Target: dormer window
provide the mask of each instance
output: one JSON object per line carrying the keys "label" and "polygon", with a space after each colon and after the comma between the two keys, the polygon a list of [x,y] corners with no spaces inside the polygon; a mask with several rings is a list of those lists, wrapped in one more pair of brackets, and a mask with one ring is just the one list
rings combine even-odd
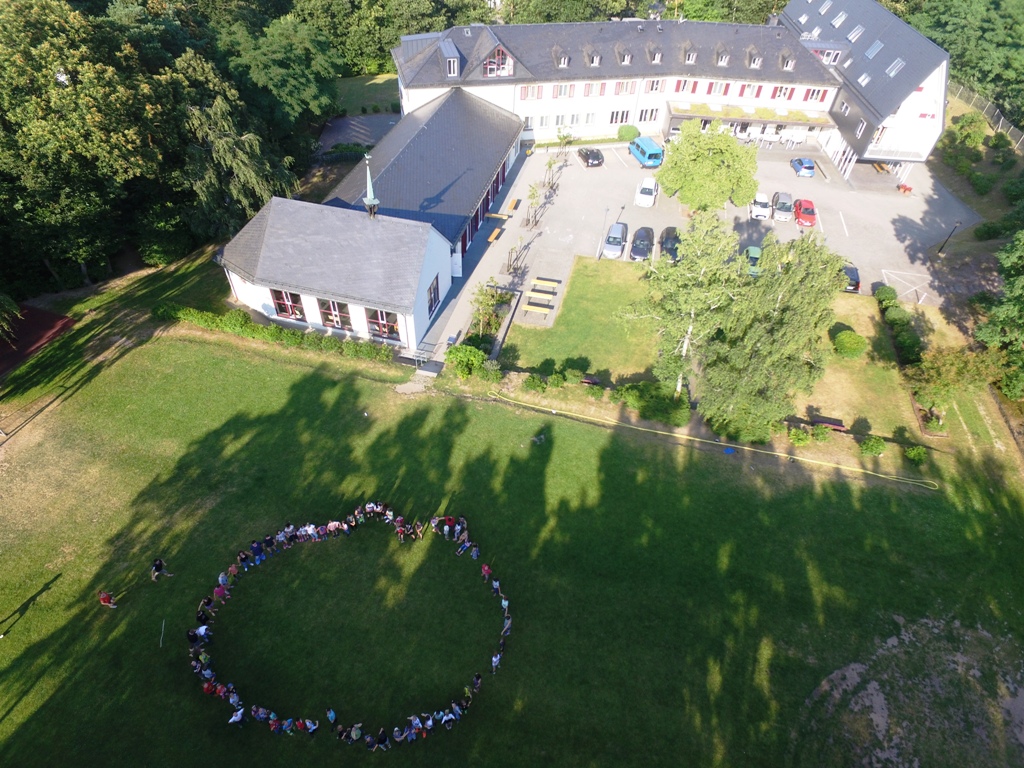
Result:
{"label": "dormer window", "polygon": [[750,69],[761,69],[763,61],[762,56],[752,56],[750,60]]}
{"label": "dormer window", "polygon": [[839,28],[840,25],[846,20],[847,16],[847,12],[841,12],[832,20],[831,25],[835,28]]}
{"label": "dormer window", "polygon": [[652,54],[652,64],[662,64],[662,52],[657,51]]}
{"label": "dormer window", "polygon": [[717,60],[718,66],[727,66],[729,62],[729,58],[730,58],[728,53],[720,53]]}
{"label": "dormer window", "polygon": [[887,68],[886,73],[890,78],[895,77],[902,69],[905,65],[905,61],[900,58],[898,58]]}
{"label": "dormer window", "polygon": [[600,65],[601,57],[599,54],[591,54],[589,58],[589,66],[593,67],[597,67]]}
{"label": "dormer window", "polygon": [[624,65],[630,65],[632,60],[632,54],[625,51],[622,55],[621,63]]}
{"label": "dormer window", "polygon": [[692,51],[686,53],[684,59],[686,64],[695,64],[697,59],[697,53]]}
{"label": "dormer window", "polygon": [[459,58],[447,58],[447,77],[457,77],[459,74]]}
{"label": "dormer window", "polygon": [[559,68],[564,68],[568,67],[569,61],[569,57],[565,55],[561,55],[558,60],[558,64]]}
{"label": "dormer window", "polygon": [[795,68],[795,59],[791,58],[784,58],[782,63],[782,67],[784,71],[793,71]]}
{"label": "dormer window", "polygon": [[445,60],[447,78],[460,77],[460,52],[451,39],[444,39],[440,45],[440,53]]}
{"label": "dormer window", "polygon": [[508,77],[514,75],[514,61],[500,46],[495,48],[490,57],[484,61],[483,72],[484,77]]}
{"label": "dormer window", "polygon": [[864,31],[864,27],[861,25],[857,25],[849,34],[847,38],[850,43],[854,43],[861,35]]}

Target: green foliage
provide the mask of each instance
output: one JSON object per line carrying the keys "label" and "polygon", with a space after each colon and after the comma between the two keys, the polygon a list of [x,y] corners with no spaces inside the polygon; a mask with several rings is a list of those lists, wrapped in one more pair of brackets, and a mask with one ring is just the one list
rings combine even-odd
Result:
{"label": "green foliage", "polygon": [[807,446],[811,441],[811,435],[806,431],[804,429],[795,427],[789,430],[788,435],[791,444],[797,447]]}
{"label": "green foliage", "polygon": [[588,396],[595,400],[602,400],[605,393],[604,387],[597,385],[590,385],[585,388]]}
{"label": "green foliage", "polygon": [[980,241],[984,241],[1001,238],[1008,233],[1006,225],[1001,221],[986,221],[978,225],[973,231],[975,238]]}
{"label": "green foliage", "polygon": [[581,383],[585,375],[583,371],[573,368],[566,368],[563,372],[564,378],[566,383],[572,385],[577,385]]}
{"label": "green foliage", "polygon": [[478,348],[464,344],[449,347],[445,355],[446,365],[451,366],[456,375],[461,379],[466,379],[481,370],[486,359],[485,353]]}
{"label": "green foliage", "polygon": [[501,381],[503,374],[498,360],[487,359],[480,368],[476,369],[476,374],[485,381],[492,382],[497,382]]}
{"label": "green foliage", "polygon": [[1007,149],[1012,147],[1013,143],[1008,134],[1002,131],[997,131],[989,140],[988,145],[991,149],[996,150]]}
{"label": "green foliage", "polygon": [[677,137],[667,144],[664,163],[655,176],[667,195],[677,195],[680,202],[695,210],[715,210],[721,208],[730,198],[735,205],[742,206],[751,202],[757,190],[755,175],[757,169],[756,148],[742,146],[731,134],[721,132],[721,122],[716,120],[702,133],[700,120],[689,120],[683,123]]}
{"label": "green foliage", "polygon": [[975,193],[981,196],[987,195],[993,189],[1000,178],[998,174],[988,173],[972,172],[969,176],[969,181]]}
{"label": "green foliage", "polygon": [[1001,376],[1002,354],[998,348],[977,352],[957,347],[934,347],[922,354],[920,363],[907,368],[904,372],[913,389],[916,400],[928,409],[943,408],[949,405],[957,393],[967,393],[984,385],[998,381]]}
{"label": "green foliage", "polygon": [[916,466],[922,466],[927,460],[927,450],[925,446],[917,445],[907,446],[904,450],[904,456],[910,463]]}
{"label": "green foliage", "polygon": [[815,442],[823,443],[831,440],[832,436],[832,430],[824,424],[815,424],[811,430],[811,436]]}
{"label": "green foliage", "polygon": [[933,415],[924,420],[924,428],[930,432],[938,434],[944,432],[944,427],[941,419]]}
{"label": "green foliage", "polygon": [[566,383],[566,379],[564,375],[556,372],[550,375],[547,380],[548,386],[552,388],[562,388]]}
{"label": "green foliage", "polygon": [[862,336],[851,330],[844,330],[837,334],[833,342],[833,346],[837,354],[845,358],[857,358],[864,354],[868,346],[867,340]]}
{"label": "green foliage", "polygon": [[953,129],[957,143],[970,148],[977,148],[982,146],[988,130],[988,124],[983,114],[973,111],[964,114],[954,121]]}
{"label": "green foliage", "polygon": [[542,393],[546,390],[547,386],[544,380],[540,375],[530,373],[525,379],[523,383],[523,388],[528,391]]}
{"label": "green foliage", "polygon": [[378,114],[381,112],[381,108],[377,103],[373,104],[371,110],[373,114]]}
{"label": "green foliage", "polygon": [[644,381],[625,384],[613,389],[610,396],[611,401],[638,412],[641,418],[659,421],[671,425],[683,425],[689,420],[689,407],[687,401],[674,399],[672,388],[658,382]]}
{"label": "green foliage", "polygon": [[884,315],[884,319],[887,324],[895,330],[897,330],[909,325],[913,318],[912,314],[901,306],[895,305],[885,310]]}
{"label": "green foliage", "polygon": [[1024,200],[1024,176],[1019,176],[1018,178],[1009,180],[1003,184],[1002,189],[1004,195],[1009,203],[1015,205]]}
{"label": "green foliage", "polygon": [[874,292],[874,296],[880,308],[883,312],[889,308],[898,304],[898,293],[893,287],[886,285],[880,285]]}
{"label": "green foliage", "polygon": [[0,292],[0,342],[5,342],[13,346],[15,338],[14,329],[15,321],[21,318],[21,314],[18,305],[6,294]]}
{"label": "green foliage", "polygon": [[396,114],[400,114],[401,110],[401,105],[399,101],[392,101],[389,105],[389,109],[391,113]]}
{"label": "green foliage", "polygon": [[477,287],[472,300],[473,314],[471,326],[476,335],[494,337],[500,329],[503,319],[507,313],[508,306],[512,299],[512,294],[498,286],[496,280],[492,277]]}
{"label": "green foliage", "polygon": [[922,339],[916,331],[909,325],[900,329],[895,333],[893,341],[897,357],[903,366],[917,364],[921,359],[921,352],[923,345]]}
{"label": "green foliage", "polygon": [[884,453],[886,446],[884,439],[875,435],[869,435],[861,443],[859,447],[860,454],[863,456],[880,456]]}
{"label": "green foliage", "polygon": [[623,125],[619,127],[617,134],[618,141],[630,142],[637,138],[641,135],[639,129],[631,125]]}

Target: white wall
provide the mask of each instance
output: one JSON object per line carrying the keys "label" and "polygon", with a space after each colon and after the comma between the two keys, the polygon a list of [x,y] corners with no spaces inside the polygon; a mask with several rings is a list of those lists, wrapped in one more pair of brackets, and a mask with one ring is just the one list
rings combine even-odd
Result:
{"label": "white wall", "polygon": [[429,232],[423,267],[420,276],[413,313],[408,319],[408,339],[402,338],[408,347],[415,348],[423,338],[430,324],[431,316],[428,310],[428,289],[435,276],[438,276],[439,305],[434,310],[436,314],[452,286],[451,255],[451,244],[432,228]]}
{"label": "white wall", "polygon": [[896,112],[885,119],[864,154],[866,159],[900,157],[910,160],[925,160],[940,137],[943,129],[946,89],[946,68],[944,63],[922,83],[919,90],[912,92],[904,101]]}

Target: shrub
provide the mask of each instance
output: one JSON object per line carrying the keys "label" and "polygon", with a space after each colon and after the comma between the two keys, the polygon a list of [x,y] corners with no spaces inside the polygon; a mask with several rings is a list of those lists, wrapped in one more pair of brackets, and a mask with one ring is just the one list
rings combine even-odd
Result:
{"label": "shrub", "polygon": [[322,351],[335,354],[340,354],[342,349],[342,340],[337,337],[328,335],[324,337],[321,346]]}
{"label": "shrub", "polygon": [[807,446],[811,441],[811,434],[800,428],[793,428],[789,430],[788,435],[790,442],[797,447]]}
{"label": "shrub", "polygon": [[929,416],[924,422],[925,429],[934,433],[939,433],[944,431],[944,426],[941,420],[935,416]]}
{"label": "shrub", "polygon": [[565,380],[565,382],[571,385],[578,385],[582,382],[585,375],[584,372],[578,369],[570,368],[566,368],[563,373]]}
{"label": "shrub", "polygon": [[837,334],[833,342],[833,345],[837,354],[845,358],[856,358],[864,354],[868,346],[867,340],[862,336],[851,330],[845,330]]}
{"label": "shrub", "polygon": [[484,352],[477,348],[466,344],[462,344],[449,348],[445,355],[446,364],[451,366],[456,375],[461,379],[467,379],[481,369],[486,359]]}
{"label": "shrub", "polygon": [[984,241],[995,239],[1002,237],[1007,233],[1007,228],[1005,223],[1001,221],[988,221],[980,224],[974,229],[974,235],[977,240]]}
{"label": "shrub", "polygon": [[[628,408],[637,411],[642,418],[656,420],[669,424],[683,424],[689,417],[688,402],[675,400],[671,389],[658,382],[644,381],[625,384],[612,390],[610,398],[613,403],[622,403]],[[685,417],[681,416],[685,411]]]}
{"label": "shrub", "polygon": [[617,136],[619,141],[632,141],[640,136],[640,131],[635,126],[629,125],[624,125],[619,127]]}
{"label": "shrub", "polygon": [[1014,169],[1017,165],[1018,159],[1015,155],[1009,155],[998,160],[1000,171],[1005,173]]}
{"label": "shrub", "polygon": [[880,436],[870,435],[864,439],[859,448],[861,455],[866,456],[879,456],[883,455],[886,446],[884,441]]}
{"label": "shrub", "polygon": [[302,346],[304,334],[301,330],[289,328],[283,328],[280,339],[284,346],[291,348],[296,348]]}
{"label": "shrub", "polygon": [[922,465],[927,459],[927,450],[924,446],[918,445],[908,446],[904,449],[904,454],[907,460],[917,466]]}
{"label": "shrub", "polygon": [[485,355],[489,355],[493,347],[495,339],[492,335],[469,334],[463,339],[462,344],[474,347],[483,351]]}
{"label": "shrub", "polygon": [[540,392],[544,392],[547,386],[543,378],[537,374],[529,374],[523,382],[523,388],[528,391]]}
{"label": "shrub", "polygon": [[554,373],[548,377],[547,383],[549,387],[556,388],[560,388],[564,386],[566,382],[566,379],[564,375],[559,373]]}
{"label": "shrub", "polygon": [[976,194],[983,196],[988,194],[995,186],[999,179],[998,174],[972,172],[969,177],[970,183]]}
{"label": "shrub", "polygon": [[898,330],[909,325],[912,319],[911,313],[907,310],[897,305],[887,308],[884,313],[884,318],[886,323],[895,330]]}
{"label": "shrub", "polygon": [[301,345],[303,349],[314,351],[322,351],[323,347],[323,341],[326,337],[315,331],[309,331],[303,334]]}
{"label": "shrub", "polygon": [[920,337],[913,329],[908,326],[897,332],[894,338],[894,344],[898,358],[903,365],[913,365],[921,362],[922,341]]}
{"label": "shrub", "polygon": [[964,114],[955,122],[953,129],[956,135],[957,142],[965,147],[976,148],[981,146],[987,134],[988,126],[986,119],[980,112],[975,111]]}
{"label": "shrub", "polygon": [[1002,191],[1008,202],[1014,205],[1024,200],[1024,176],[1006,181],[1002,187]]}
{"label": "shrub", "polygon": [[895,289],[887,285],[881,285],[874,291],[874,296],[882,311],[892,306],[898,305],[898,295]]}
{"label": "shrub", "polygon": [[395,114],[399,114],[401,111],[401,105],[399,101],[394,101],[390,103],[390,111]]}
{"label": "shrub", "polygon": [[962,154],[956,155],[952,165],[956,173],[961,176],[970,177],[973,172],[972,163],[970,159]]}
{"label": "shrub", "polygon": [[497,382],[501,380],[503,375],[499,364],[497,360],[487,359],[477,371],[477,374],[484,380],[490,382]]}
{"label": "shrub", "polygon": [[347,108],[342,108],[339,113],[339,116],[343,118],[348,116],[348,112]]}
{"label": "shrub", "polygon": [[380,106],[377,104],[373,104],[372,107],[372,111],[374,114],[378,114],[382,111]]}
{"label": "shrub", "polygon": [[152,314],[154,318],[160,321],[178,321],[180,312],[183,308],[182,305],[169,301],[158,303],[152,310]]}
{"label": "shrub", "polygon": [[597,400],[602,400],[604,396],[605,390],[602,386],[596,385],[591,385],[586,387],[586,391],[591,398]]}
{"label": "shrub", "polygon": [[242,309],[239,308],[231,310],[220,318],[220,329],[224,331],[238,335],[248,335],[249,327],[254,325],[249,313]]}
{"label": "shrub", "polygon": [[998,130],[988,141],[988,145],[991,149],[998,150],[1012,147],[1013,143],[1007,133]]}
{"label": "shrub", "polygon": [[361,106],[361,114],[367,114],[368,111],[366,106],[364,105],[365,106]]}
{"label": "shrub", "polygon": [[832,430],[824,424],[817,424],[812,427],[811,436],[814,441],[823,443],[829,441],[832,436]]}

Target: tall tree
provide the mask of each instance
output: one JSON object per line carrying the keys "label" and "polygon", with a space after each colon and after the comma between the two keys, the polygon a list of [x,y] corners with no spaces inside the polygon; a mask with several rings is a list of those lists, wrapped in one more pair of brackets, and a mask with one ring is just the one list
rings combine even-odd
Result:
{"label": "tall tree", "polygon": [[6,294],[0,293],[0,341],[12,345],[14,344],[15,336],[14,327],[16,319],[20,319],[21,315],[17,304]]}
{"label": "tall tree", "polygon": [[976,338],[990,348],[1005,351],[1005,369],[1001,387],[1005,395],[1012,399],[1024,399],[1024,231],[1019,231],[1013,239],[997,253],[1003,285],[1002,295],[988,313],[987,320],[975,331]]}
{"label": "tall tree", "polygon": [[721,121],[715,120],[702,132],[700,120],[690,120],[683,123],[677,137],[667,144],[663,166],[656,175],[663,190],[670,195],[677,195],[681,202],[696,210],[721,208],[729,198],[737,205],[742,206],[751,202],[757,190],[755,175],[757,169],[756,148],[741,146],[734,137],[722,131]]}

